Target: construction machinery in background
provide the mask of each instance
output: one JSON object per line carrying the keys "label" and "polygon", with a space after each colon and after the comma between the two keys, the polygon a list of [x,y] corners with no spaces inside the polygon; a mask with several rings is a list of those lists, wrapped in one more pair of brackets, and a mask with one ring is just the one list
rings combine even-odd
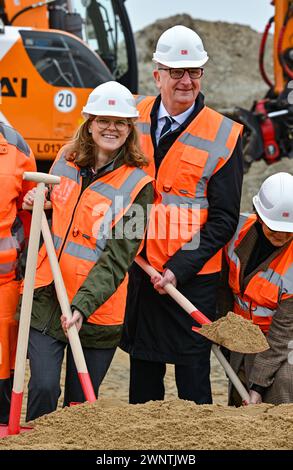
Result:
{"label": "construction machinery in background", "polygon": [[[253,103],[251,110],[236,108],[233,118],[244,124],[245,128],[243,139],[243,147],[245,171],[249,169],[251,163],[256,160],[263,159],[269,164],[273,163],[285,156],[293,159],[293,0],[272,0],[275,11],[274,16],[269,19],[262,37],[259,54],[259,66],[261,75],[268,87],[268,91],[265,97]],[[273,50],[274,80],[269,79],[264,66],[264,56],[266,43],[270,28],[274,24],[274,43]]]}
{"label": "construction machinery in background", "polygon": [[138,79],[138,71],[134,38],[125,6],[125,0],[49,0],[36,2],[28,0],[0,0],[0,75],[1,85],[0,108],[0,120],[15,128],[20,132],[31,147],[36,157],[39,171],[46,171],[62,145],[72,137],[82,118],[81,111],[91,90],[105,81],[116,80],[129,88],[133,93],[137,93]]}

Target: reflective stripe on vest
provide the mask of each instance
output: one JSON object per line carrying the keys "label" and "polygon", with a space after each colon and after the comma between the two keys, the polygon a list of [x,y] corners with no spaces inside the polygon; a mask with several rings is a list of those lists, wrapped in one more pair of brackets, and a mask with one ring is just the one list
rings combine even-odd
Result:
{"label": "reflective stripe on vest", "polygon": [[234,300],[242,310],[247,312],[255,316],[266,317],[271,317],[277,312],[274,310],[272,310],[268,308],[257,305],[255,306],[251,309],[251,307],[250,303],[244,300],[240,297],[236,295],[235,294],[234,299]]}
{"label": "reflective stripe on vest", "polygon": [[[161,197],[151,212],[147,242],[147,256],[150,263],[159,271],[163,271],[163,266],[178,249],[194,249],[198,247],[200,232],[208,218],[208,209],[207,188],[209,180],[219,169],[223,167],[231,156],[241,132],[242,126],[210,109],[205,107],[187,127],[173,144],[164,157],[157,174],[156,188]],[[154,175],[155,169],[153,154],[154,150],[150,133],[151,129],[150,114],[155,100],[154,96],[141,99],[137,98],[138,107],[140,114],[140,121],[138,125],[140,131],[142,149],[150,160],[149,173]],[[206,274],[220,271],[221,263],[221,249],[203,267],[199,274]],[[158,232],[159,228],[157,220],[165,219],[165,240]],[[173,206],[178,208],[178,228],[174,229],[176,222],[171,221]],[[178,235],[174,238],[175,230]],[[165,206],[160,210],[160,205]]]}
{"label": "reflective stripe on vest", "polygon": [[[241,214],[240,215],[238,225],[235,233],[233,237],[229,243],[226,248],[228,257],[229,257],[230,261],[230,262],[234,263],[236,270],[240,270],[240,261],[234,250],[235,250],[236,246],[235,246],[238,241],[239,237],[240,234],[243,229],[249,220],[247,215]],[[249,226],[249,227],[256,221],[256,217],[255,215],[253,221]],[[239,281],[238,277],[240,277],[238,275],[237,280],[238,281]],[[233,271],[233,276],[235,276],[234,272]]]}
{"label": "reflective stripe on vest", "polygon": [[30,149],[28,145],[19,133],[17,132],[12,128],[2,123],[0,123],[0,134],[2,134],[8,143],[14,146],[23,154],[27,157],[31,156],[30,155]]}
{"label": "reflective stripe on vest", "polygon": [[214,141],[204,139],[192,135],[186,132],[177,140],[185,145],[192,147],[197,150],[203,150],[208,152],[208,158],[201,178],[196,187],[196,198],[200,197],[204,197],[206,190],[207,182],[214,172],[220,157],[226,159],[231,155],[231,152],[226,145],[226,143],[233,127],[233,121],[225,117],[224,117]]}
{"label": "reflective stripe on vest", "polygon": [[61,156],[59,160],[56,161],[53,165],[50,173],[57,176],[63,176],[72,180],[80,184],[80,173],[76,167],[72,166],[69,165],[67,160],[65,158],[65,151]]}
{"label": "reflective stripe on vest", "polygon": [[173,195],[168,193],[162,192],[161,195],[162,195],[162,199],[161,203],[166,206],[174,204],[176,207],[180,207],[182,204],[186,204],[191,207],[197,205],[195,206],[199,205],[201,209],[207,209],[209,206],[208,201],[206,197],[202,197],[190,198],[191,197]]}
{"label": "reflective stripe on vest", "polygon": [[27,220],[27,233],[29,230],[30,215],[25,215],[18,206],[21,201],[24,192],[33,187],[35,183],[27,182],[23,182],[23,172],[27,170],[34,171],[34,166],[32,161],[30,148],[19,133],[12,128],[3,123],[0,123],[0,161],[2,170],[0,176],[0,280],[0,286],[15,279],[18,253],[24,245],[25,234],[24,233],[24,221]]}
{"label": "reflective stripe on vest", "polygon": [[138,128],[141,133],[145,135],[150,135],[151,130],[151,126],[150,123],[138,122],[137,125]]}
{"label": "reflective stripe on vest", "polygon": [[145,101],[146,96],[142,95],[137,95],[135,99],[136,105],[136,106],[140,104],[140,101],[141,103],[144,99]]}
{"label": "reflective stripe on vest", "polygon": [[52,233],[52,237],[54,246],[56,251],[58,251],[61,246],[62,242],[62,238]]}
{"label": "reflective stripe on vest", "polygon": [[[10,273],[15,270],[16,264],[16,246],[15,241],[12,236],[11,237],[1,238],[0,239],[0,275],[6,275]],[[12,257],[12,261],[8,260],[11,259]]]}
{"label": "reflective stripe on vest", "polygon": [[104,220],[101,224],[98,232],[96,236],[97,239],[95,251],[74,242],[69,242],[65,247],[64,252],[81,259],[93,262],[97,261],[101,255],[107,243],[107,237],[116,218],[121,211],[125,212],[125,210],[129,205],[131,201],[131,193],[133,189],[141,179],[144,176],[142,171],[138,169],[135,169],[118,190],[109,185],[101,182],[93,183],[88,189],[109,199],[112,203],[112,204],[104,215]]}
{"label": "reflective stripe on vest", "polygon": [[12,236],[11,237],[1,238],[0,239],[0,251],[6,251],[11,249],[15,249],[15,242]]}
{"label": "reflective stripe on vest", "polygon": [[269,269],[265,272],[263,272],[259,273],[259,276],[263,278],[268,279],[270,283],[276,285],[281,291],[286,293],[290,295],[293,295],[293,263],[286,272],[282,275],[281,275],[273,270],[274,269]]}
{"label": "reflective stripe on vest", "polygon": [[272,260],[266,271],[260,271],[255,274],[249,282],[242,295],[240,287],[240,262],[235,250],[244,238],[256,221],[256,215],[241,215],[239,223],[235,234],[227,248],[227,259],[229,266],[229,285],[233,292],[235,303],[234,308],[236,313],[240,314],[245,318],[251,319],[254,323],[259,325],[263,332],[267,333],[269,329],[272,319],[278,308],[280,301],[293,297],[293,242]]}
{"label": "reflective stripe on vest", "polygon": [[6,275],[13,271],[14,273],[16,266],[17,262],[15,261],[11,261],[13,262],[5,263],[0,263],[0,274],[2,275]]}

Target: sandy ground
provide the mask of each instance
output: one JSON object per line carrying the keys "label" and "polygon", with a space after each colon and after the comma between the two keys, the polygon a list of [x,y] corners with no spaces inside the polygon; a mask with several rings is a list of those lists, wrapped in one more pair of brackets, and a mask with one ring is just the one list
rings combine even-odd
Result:
{"label": "sandy ground", "polygon": [[[96,404],[91,405],[87,404],[62,410],[62,395],[57,412],[36,420],[34,433],[29,438],[28,433],[0,441],[0,449],[156,449],[293,449],[293,405],[284,405],[276,407],[267,405],[237,409],[225,406],[227,402],[227,379],[223,370],[216,358],[212,356],[211,380],[214,406],[197,405],[177,399],[173,366],[168,365],[165,380],[166,393],[164,402],[151,402],[144,405],[128,406],[129,359],[127,354],[118,349],[108,372],[100,389],[100,398]],[[242,211],[249,211],[251,207],[251,200],[265,178],[277,171],[287,171],[293,174],[293,160],[284,159],[274,165],[268,166],[262,161],[254,163],[244,179],[242,195]],[[22,417],[24,422],[27,393],[26,390]],[[62,390],[64,382],[64,366],[62,376]],[[26,387],[29,375],[27,366]],[[78,438],[74,437],[77,431]]]}
{"label": "sandy ground", "polygon": [[[100,399],[118,399],[127,404],[128,402],[129,368],[129,356],[125,352],[118,348],[115,355],[109,370],[100,388]],[[227,386],[228,382],[224,371],[216,358],[212,354],[211,367],[211,374],[212,390],[214,403],[226,405],[227,401]],[[165,379],[166,399],[173,399],[177,398],[177,393],[174,375],[174,367],[171,365],[167,365],[167,371]],[[27,362],[24,399],[22,414],[22,422],[25,422],[25,418],[27,398],[27,386],[29,378],[29,365]],[[65,370],[65,362],[62,369],[61,384],[62,393],[58,403],[59,410],[62,406]]]}
{"label": "sandy ground", "polygon": [[33,430],[19,435],[0,439],[0,450],[145,450],[184,450],[259,449],[293,450],[293,404],[276,406],[266,404],[237,408],[225,406],[227,381],[221,368],[213,358],[212,363],[212,384],[214,405],[196,405],[191,402],[176,399],[175,387],[172,366],[168,367],[166,378],[166,400],[139,405],[127,405],[128,373],[128,356],[119,349],[102,386],[99,400],[91,405],[87,403],[63,409],[59,408],[56,412],[46,415],[31,423]]}
{"label": "sandy ground", "polygon": [[192,402],[180,400],[171,400],[152,402],[142,405],[128,405],[124,402],[113,399],[101,399],[96,402],[63,409],[42,417],[35,421],[33,430],[19,435],[0,439],[0,450],[91,450],[169,450],[195,450],[206,449],[210,450],[227,449],[265,449],[292,450],[293,434],[293,404],[276,406],[266,404],[237,408],[220,405],[197,405]]}

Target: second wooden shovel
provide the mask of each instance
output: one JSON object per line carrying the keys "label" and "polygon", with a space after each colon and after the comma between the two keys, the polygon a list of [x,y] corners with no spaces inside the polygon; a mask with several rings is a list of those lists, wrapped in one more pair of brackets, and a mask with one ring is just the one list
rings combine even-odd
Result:
{"label": "second wooden shovel", "polygon": [[[247,391],[217,345],[213,343],[212,350],[218,360],[224,369],[227,375],[233,384],[242,399],[243,404],[247,405],[249,402],[249,395]],[[201,323],[205,322],[206,320],[210,321],[187,299],[170,283],[165,286],[164,288],[167,293],[189,314],[197,321]],[[159,275],[159,273],[141,257],[137,256],[134,261],[150,276]],[[191,314],[196,311],[196,316]]]}

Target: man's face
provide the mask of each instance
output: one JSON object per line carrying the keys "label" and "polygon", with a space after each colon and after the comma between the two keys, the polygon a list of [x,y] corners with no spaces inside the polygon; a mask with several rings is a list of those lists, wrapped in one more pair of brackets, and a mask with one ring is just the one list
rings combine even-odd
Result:
{"label": "man's face", "polygon": [[191,79],[187,69],[181,79],[175,79],[170,76],[169,68],[165,66],[158,64],[158,68],[162,68],[165,70],[154,70],[153,74],[158,88],[160,92],[164,106],[171,115],[177,115],[182,113],[192,106],[200,91],[201,78]]}

